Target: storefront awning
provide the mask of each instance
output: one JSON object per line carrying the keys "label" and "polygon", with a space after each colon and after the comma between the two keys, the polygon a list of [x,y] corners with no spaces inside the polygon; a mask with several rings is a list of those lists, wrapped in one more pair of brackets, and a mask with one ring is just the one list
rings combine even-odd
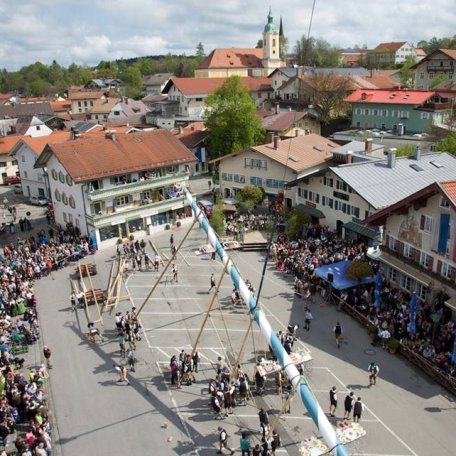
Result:
{"label": "storefront awning", "polygon": [[456,297],[451,297],[453,298],[449,298],[446,302],[445,300],[444,304],[453,311],[456,312]]}
{"label": "storefront awning", "polygon": [[298,210],[298,211],[306,213],[313,217],[321,219],[321,218],[325,218],[325,216],[321,210],[302,204],[298,204],[292,208]]}
{"label": "storefront awning", "polygon": [[377,230],[373,229],[361,224],[351,221],[344,224],[344,229],[352,231],[362,236],[364,236],[370,239],[378,239],[379,235],[379,233]]}
{"label": "storefront awning", "polygon": [[419,271],[412,266],[406,263],[407,259],[405,258],[401,260],[392,255],[377,248],[369,248],[367,252],[367,256],[375,260],[385,263],[410,277],[424,286],[428,287],[434,280],[429,276]]}

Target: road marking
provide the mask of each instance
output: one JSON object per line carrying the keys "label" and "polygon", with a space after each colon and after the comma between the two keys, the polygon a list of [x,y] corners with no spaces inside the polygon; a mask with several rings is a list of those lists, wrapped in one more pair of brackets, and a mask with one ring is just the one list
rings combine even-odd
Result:
{"label": "road marking", "polygon": [[[184,419],[183,415],[179,408],[176,401],[173,396],[172,392],[164,375],[160,365],[161,364],[157,363],[157,366],[163,378],[166,388],[168,391],[169,396],[173,404],[175,410],[174,410],[177,415],[178,416],[183,428],[185,433],[190,441],[192,441],[194,445],[195,443],[192,438],[186,422]],[[199,455],[199,451],[196,447],[194,452],[198,455]]]}

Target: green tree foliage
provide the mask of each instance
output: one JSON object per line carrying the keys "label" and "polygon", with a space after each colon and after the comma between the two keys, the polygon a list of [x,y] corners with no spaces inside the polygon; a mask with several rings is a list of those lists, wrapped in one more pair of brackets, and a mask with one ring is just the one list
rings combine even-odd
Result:
{"label": "green tree foliage", "polygon": [[443,152],[447,152],[455,156],[456,158],[456,132],[451,132],[446,138],[440,141],[435,145],[434,150],[437,151]]}
{"label": "green tree foliage", "polygon": [[204,47],[202,43],[203,42],[199,42],[196,47],[196,56],[200,58],[204,58],[206,54],[205,53]]}
{"label": "green tree foliage", "polygon": [[417,47],[425,50],[426,54],[431,53],[438,49],[456,49],[456,35],[453,35],[453,37],[444,37],[440,38],[434,37],[428,41],[422,40],[417,43]]}
{"label": "green tree foliage", "polygon": [[256,46],[255,47],[259,49],[262,48],[263,48],[263,40],[261,39],[260,38],[257,42]]}
{"label": "green tree foliage", "polygon": [[309,37],[309,39],[304,35],[296,42],[294,50],[296,54],[298,65],[307,65],[319,67],[335,67],[340,65],[341,59],[340,53],[337,47],[331,46],[325,39]]}
{"label": "green tree foliage", "polygon": [[261,204],[265,197],[265,191],[263,187],[251,186],[246,186],[238,192],[237,192],[235,196],[235,200],[244,205],[248,210],[252,210],[257,204]]}
{"label": "green tree foliage", "polygon": [[448,80],[448,76],[444,74],[440,74],[442,75],[438,75],[434,78],[433,79],[430,85],[430,89],[431,89],[437,86],[443,82]]}
{"label": "green tree foliage", "polygon": [[223,204],[224,203],[220,202],[218,204],[214,206],[211,218],[210,219],[210,224],[214,230],[219,236],[223,235],[225,230],[224,227],[224,218],[225,218],[223,210]]}
{"label": "green tree foliage", "polygon": [[127,97],[133,98],[137,98],[141,95],[142,83],[142,78],[140,70],[137,65],[133,65],[126,68],[122,74],[122,78],[125,84],[126,88],[126,93]]}
{"label": "green tree foliage", "polygon": [[416,63],[416,59],[412,56],[407,56],[405,61],[401,68],[400,69],[400,80],[402,85],[406,88],[412,88],[414,85],[414,72],[415,71],[410,68]]}
{"label": "green tree foliage", "polygon": [[279,36],[279,51],[280,59],[283,61],[285,61],[288,51],[288,39],[286,36],[282,35],[283,36]]}
{"label": "green tree foliage", "polygon": [[256,112],[256,108],[247,88],[242,83],[241,78],[236,75],[227,79],[225,83],[213,93],[207,97],[205,102],[206,108],[205,118],[206,126],[210,133],[210,152],[213,157],[223,156],[227,154],[245,149],[251,146],[263,143],[265,139],[265,131]]}
{"label": "green tree foliage", "polygon": [[400,146],[397,148],[396,155],[398,157],[404,157],[413,155],[415,151],[415,149],[413,146],[409,145],[402,145],[404,146]]}
{"label": "green tree foliage", "polygon": [[296,239],[301,236],[303,225],[307,224],[310,220],[309,215],[300,211],[296,209],[292,209],[289,214],[287,220],[287,226],[286,231],[288,236],[292,239]]}
{"label": "green tree foliage", "polygon": [[360,280],[366,277],[373,276],[374,274],[372,267],[366,262],[362,261],[355,261],[347,267],[346,272],[347,278],[351,280]]}

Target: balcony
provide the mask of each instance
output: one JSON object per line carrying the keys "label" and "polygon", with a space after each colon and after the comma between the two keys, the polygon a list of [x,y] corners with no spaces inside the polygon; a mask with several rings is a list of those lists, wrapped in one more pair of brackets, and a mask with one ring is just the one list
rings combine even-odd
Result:
{"label": "balcony", "polygon": [[171,186],[177,183],[188,180],[188,173],[177,173],[161,177],[156,177],[126,184],[121,184],[104,189],[95,190],[88,193],[88,199],[93,202],[113,199],[128,194],[137,193],[148,190],[167,186]]}
{"label": "balcony", "polygon": [[449,65],[445,65],[441,66],[440,64],[428,64],[427,67],[427,71],[453,71],[454,69],[454,67]]}
{"label": "balcony", "polygon": [[172,210],[176,210],[183,209],[185,202],[185,198],[182,196],[176,198],[172,198],[162,201],[151,203],[144,203],[137,205],[134,204],[117,208],[115,212],[98,214],[96,215],[87,215],[88,222],[97,228],[125,223],[128,220],[133,220],[139,218],[143,218],[155,215]]}
{"label": "balcony", "polygon": [[447,110],[451,109],[452,105],[452,103],[450,102],[442,102],[438,103],[434,102],[428,102],[430,103],[425,103],[423,106],[424,109],[437,110]]}

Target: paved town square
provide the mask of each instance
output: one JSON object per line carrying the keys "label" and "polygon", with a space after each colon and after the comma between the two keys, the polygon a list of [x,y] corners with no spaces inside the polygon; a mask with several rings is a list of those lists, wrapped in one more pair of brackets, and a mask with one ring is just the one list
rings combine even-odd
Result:
{"label": "paved town square", "polygon": [[[219,260],[212,260],[210,255],[197,255],[198,249],[207,242],[204,232],[195,226],[177,255],[178,282],[174,281],[170,267],[140,314],[142,326],[141,341],[136,342],[137,367],[126,375],[131,385],[119,382],[113,363],[127,364],[120,354],[114,315],[141,306],[163,267],[157,272],[135,272],[128,275],[123,293],[130,297],[110,313],[103,314],[104,325],[97,324],[105,340],[98,344],[89,343],[86,337],[87,320],[82,308],[71,313],[69,277],[73,278],[74,266],[62,269],[37,282],[35,287],[39,299],[44,342],[53,349],[54,365],[50,384],[54,411],[56,454],[68,456],[80,454],[120,455],[129,454],[214,454],[218,448],[218,426],[223,426],[229,435],[229,445],[238,452],[241,432],[247,432],[253,446],[261,438],[258,412],[261,407],[269,413],[271,425],[278,431],[283,444],[276,453],[298,455],[302,440],[321,436],[297,395],[291,402],[291,414],[280,414],[283,398],[275,393],[274,378],[267,379],[264,394],[248,401],[248,405],[234,408],[234,413],[223,420],[214,420],[207,381],[214,377],[218,357],[232,362],[237,359],[249,322],[249,316],[244,306],[233,309],[230,296],[233,288],[230,278],[225,275],[199,343],[200,363],[195,383],[179,388],[170,384],[170,358],[182,351],[191,352],[214,291],[208,292],[212,272],[217,282],[224,270]],[[304,307],[301,299],[295,296],[291,277],[277,270],[271,261],[267,271],[260,301],[267,318],[275,331],[285,331],[289,323],[300,325],[294,351],[311,350],[312,361],[304,370],[305,377],[325,413],[329,411],[329,390],[335,385],[339,398],[339,405],[331,421],[334,425],[343,418],[343,399],[350,390],[362,398],[365,408],[360,423],[368,434],[346,446],[351,455],[402,456],[437,454],[444,456],[454,454],[453,435],[456,422],[454,398],[399,355],[392,355],[380,347],[372,347],[367,332],[349,316],[319,298],[310,304],[313,319],[310,331],[303,331]],[[243,370],[252,380],[256,361],[268,356],[268,347],[254,322],[240,359]],[[258,288],[265,252],[232,251],[231,255],[242,276]],[[99,273],[92,278],[94,287],[105,288],[116,249],[114,245],[82,260],[96,264]],[[169,239],[172,231],[177,246],[191,225],[187,222],[171,231],[161,231],[147,238],[159,249],[164,260],[171,256]],[[369,388],[367,367],[373,360],[381,367],[377,384]],[[344,328],[341,349],[337,348],[332,330],[337,320]],[[148,243],[146,250],[151,256],[155,254]],[[91,306],[92,319],[96,319],[95,306]]]}

